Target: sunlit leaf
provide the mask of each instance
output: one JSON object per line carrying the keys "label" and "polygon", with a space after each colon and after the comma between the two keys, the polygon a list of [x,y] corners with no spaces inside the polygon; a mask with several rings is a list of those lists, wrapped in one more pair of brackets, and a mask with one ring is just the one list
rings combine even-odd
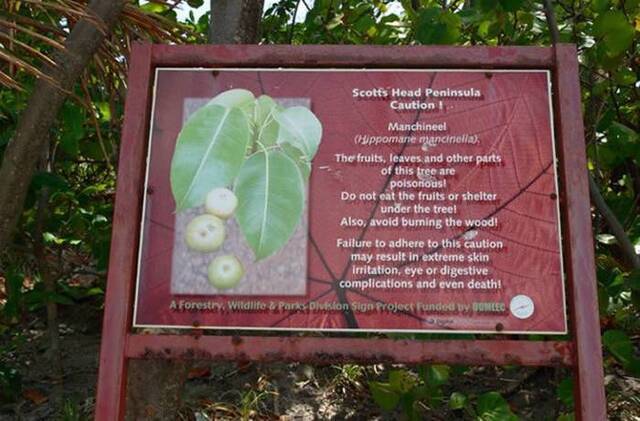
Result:
{"label": "sunlit leaf", "polygon": [[512,412],[506,400],[497,392],[488,392],[478,397],[477,407],[478,421],[517,421],[518,417]]}
{"label": "sunlit leaf", "polygon": [[389,384],[391,389],[399,393],[406,393],[412,389],[417,383],[417,378],[413,374],[406,370],[393,370],[389,372]]}
{"label": "sunlit leaf", "polygon": [[467,405],[468,399],[465,395],[459,392],[453,392],[450,397],[449,400],[449,406],[450,408],[455,410],[462,409]]}
{"label": "sunlit leaf", "polygon": [[388,383],[374,382],[370,382],[369,385],[372,396],[374,400],[383,410],[390,411],[396,408],[400,400],[400,395],[393,390]]}

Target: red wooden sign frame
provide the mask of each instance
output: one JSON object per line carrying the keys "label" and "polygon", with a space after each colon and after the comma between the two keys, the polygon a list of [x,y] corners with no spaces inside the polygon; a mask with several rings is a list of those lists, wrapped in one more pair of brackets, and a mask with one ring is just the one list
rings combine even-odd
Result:
{"label": "red wooden sign frame", "polygon": [[[604,420],[606,415],[599,322],[589,199],[576,50],[573,45],[561,44],[554,47],[472,47],[282,46],[179,46],[135,44],[132,52],[121,148],[101,351],[96,413],[96,420],[123,419],[125,405],[128,360],[146,358],[279,361],[284,360],[331,364],[342,362],[367,362],[430,363],[489,365],[567,366],[573,368],[575,375],[576,415],[581,420]],[[132,331],[132,319],[144,182],[154,72],[157,67],[403,68],[544,69],[552,71],[554,119],[559,164],[561,216],[571,338],[567,340],[486,339],[478,340],[443,340],[421,341],[327,336],[323,337],[205,335],[201,329],[193,329],[187,334],[144,334]]]}

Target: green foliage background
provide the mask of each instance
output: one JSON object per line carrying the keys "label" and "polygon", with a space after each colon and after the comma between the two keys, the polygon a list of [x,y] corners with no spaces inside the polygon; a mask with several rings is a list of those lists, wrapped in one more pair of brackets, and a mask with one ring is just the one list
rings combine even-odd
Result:
{"label": "green foliage background", "polygon": [[[93,64],[74,93],[87,101],[68,100],[51,135],[50,153],[42,159],[41,170],[33,181],[13,249],[5,258],[0,329],[12,336],[28,316],[40,314],[45,303],[52,300],[66,307],[88,300],[100,307],[108,258],[115,183],[115,170],[126,85],[116,66],[127,66],[126,48],[111,63]],[[578,46],[589,168],[604,197],[638,250],[640,243],[640,0],[560,0],[553,3],[562,41],[574,43]],[[542,2],[525,0],[280,0],[265,10],[262,22],[262,44],[360,44],[550,45],[551,41]],[[596,248],[600,313],[607,370],[622,370],[630,376],[639,376],[638,337],[640,333],[640,273],[624,255],[603,218],[594,211],[593,226],[596,243],[582,246]],[[503,398],[493,392],[475,397],[458,394],[439,396],[439,389],[454,372],[444,366],[428,366],[417,372],[405,370],[390,372],[388,381],[370,384],[371,395],[385,410],[401,406],[409,418],[419,416],[419,407],[444,405],[478,419],[509,419],[512,415]],[[18,117],[24,109],[34,80],[30,73],[13,69],[5,63],[2,71],[9,72],[24,89],[4,88],[0,92],[0,155],[13,135]],[[209,14],[195,20],[193,13],[180,23],[176,11],[167,4],[149,3],[137,7],[164,25],[174,42],[204,42],[208,30]],[[49,36],[54,37],[54,29],[65,30],[68,22],[49,11],[24,7],[20,10],[0,9],[0,19],[18,15],[53,27]],[[0,365],[0,396],[9,400],[19,378],[14,369]],[[25,32],[13,36],[47,55],[52,47]],[[571,382],[561,382],[557,392],[569,420],[572,402],[570,398]],[[57,279],[57,292],[45,293],[41,281],[43,269]],[[34,250],[41,236],[44,240],[46,265],[37,264]],[[142,35],[125,27],[115,35],[126,44]],[[92,282],[80,282],[80,275],[93,275]],[[199,7],[203,0],[191,0],[187,6]],[[158,34],[142,38],[163,41]],[[305,19],[293,18],[306,11]]]}

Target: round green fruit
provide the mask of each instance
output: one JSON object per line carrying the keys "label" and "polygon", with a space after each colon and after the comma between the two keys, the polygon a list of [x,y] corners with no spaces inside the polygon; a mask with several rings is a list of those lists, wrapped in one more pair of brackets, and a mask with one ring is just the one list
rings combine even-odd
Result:
{"label": "round green fruit", "polygon": [[205,203],[205,208],[208,213],[224,219],[229,218],[234,212],[237,206],[238,202],[236,195],[230,190],[226,188],[216,188],[209,192],[207,195]]}
{"label": "round green fruit", "polygon": [[211,285],[219,289],[228,289],[236,286],[244,275],[244,269],[241,262],[233,255],[223,255],[215,258],[208,266],[208,278]]}
{"label": "round green fruit", "polygon": [[197,217],[190,221],[186,228],[185,239],[187,246],[194,251],[205,252],[211,252],[220,248],[225,238],[226,231],[224,223],[220,218],[212,215],[205,214]]}

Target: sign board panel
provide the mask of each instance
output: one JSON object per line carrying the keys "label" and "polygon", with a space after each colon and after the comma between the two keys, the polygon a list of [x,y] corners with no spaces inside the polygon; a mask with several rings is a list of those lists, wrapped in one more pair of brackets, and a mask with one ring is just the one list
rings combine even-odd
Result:
{"label": "sign board panel", "polygon": [[550,74],[549,70],[229,68],[158,68],[155,77],[133,322],[133,327],[209,328],[213,329],[481,333],[534,333],[563,334],[567,332],[562,251]]}
{"label": "sign board panel", "polygon": [[[587,172],[576,47],[562,43],[553,47],[347,46],[186,46],[135,44],[132,48],[121,146],[100,358],[96,420],[124,419],[128,364],[136,359],[294,361],[323,364],[380,362],[547,366],[565,365],[574,369],[576,419],[606,419],[597,295]],[[412,335],[287,335],[277,330],[459,332],[544,332],[553,334],[567,331],[562,276],[566,276],[570,333],[567,337],[461,336],[424,340]],[[235,210],[232,198],[206,201],[212,181],[232,188],[239,202]],[[189,230],[203,235],[185,238],[190,223],[207,212],[218,215]],[[208,266],[220,255],[234,255],[217,261],[210,276]],[[193,165],[205,156],[217,165]],[[266,162],[270,162],[271,181],[265,184]],[[447,311],[445,303],[461,304],[460,309]],[[403,221],[431,221],[413,226]],[[235,329],[251,329],[240,336]]]}

